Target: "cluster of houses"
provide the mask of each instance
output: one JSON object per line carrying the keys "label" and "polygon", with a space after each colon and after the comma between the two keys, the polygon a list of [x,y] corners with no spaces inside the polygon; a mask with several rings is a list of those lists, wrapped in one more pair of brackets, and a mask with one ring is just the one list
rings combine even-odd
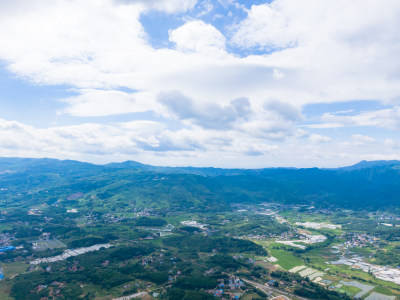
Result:
{"label": "cluster of houses", "polygon": [[138,212],[136,208],[135,207],[134,211],[137,217],[146,216],[156,216],[152,213],[152,209],[146,208],[142,209],[144,210],[139,211]]}
{"label": "cluster of houses", "polygon": [[385,215],[381,214],[383,215],[379,215],[377,218],[377,219],[382,220],[400,221],[400,217]]}
{"label": "cluster of houses", "polygon": [[346,235],[347,241],[336,246],[334,247],[340,250],[352,248],[360,248],[370,246],[376,246],[380,243],[380,239],[378,237],[362,233],[352,233]]}
{"label": "cluster of houses", "polygon": [[6,246],[10,244],[10,241],[14,239],[14,236],[12,236],[8,233],[0,233],[0,246]]}
{"label": "cluster of houses", "polygon": [[192,220],[188,220],[186,221],[181,221],[181,224],[185,226],[195,227],[200,229],[205,230],[207,225],[209,224],[202,224],[197,222],[197,221]]}
{"label": "cluster of houses", "polygon": [[61,288],[64,288],[65,286],[64,284],[60,282],[55,281],[49,285],[39,284],[41,285],[36,286],[34,290],[31,291],[31,293],[33,293],[37,294],[43,291],[44,290],[48,289],[48,297],[43,297],[40,299],[48,299],[63,298],[63,296],[61,294]]}
{"label": "cluster of houses", "polygon": [[327,238],[326,236],[322,235],[312,235],[304,233],[300,234],[299,233],[299,238],[294,240],[277,240],[274,242],[278,243],[298,248],[303,250],[307,248],[306,246],[301,244],[311,244],[320,243],[324,242]]}
{"label": "cluster of houses", "polygon": [[109,214],[105,214],[104,216],[103,214],[103,219],[105,223],[118,223],[126,219],[124,216],[116,216]]}
{"label": "cluster of houses", "polygon": [[224,299],[239,299],[243,294],[243,289],[245,286],[244,282],[238,278],[234,277],[230,277],[227,281],[226,283],[225,280],[221,280],[216,289],[209,291],[214,297],[218,297]]}
{"label": "cluster of houses", "polygon": [[339,260],[335,261],[327,262],[327,264],[340,265],[347,265],[352,268],[357,269],[370,273],[379,279],[396,283],[396,284],[400,284],[400,269],[387,266],[381,266],[368,263],[364,262],[364,258],[354,254],[351,258],[347,258],[343,255]]}
{"label": "cluster of houses", "polygon": [[100,222],[99,221],[97,217],[97,215],[96,215],[91,212],[89,214],[85,216],[79,221],[83,223],[84,224],[89,224],[87,225],[92,224]]}

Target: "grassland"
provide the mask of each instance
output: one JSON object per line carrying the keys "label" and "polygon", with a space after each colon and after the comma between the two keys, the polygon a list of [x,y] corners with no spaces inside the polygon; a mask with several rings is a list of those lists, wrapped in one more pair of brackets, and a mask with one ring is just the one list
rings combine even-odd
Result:
{"label": "grassland", "polygon": [[12,227],[4,224],[0,224],[0,232],[4,232],[3,231],[12,229]]}
{"label": "grassland", "polygon": [[244,300],[253,300],[264,299],[258,295],[254,293],[247,293],[249,294],[245,294],[244,297],[243,295],[241,299]]}
{"label": "grassland", "polygon": [[3,281],[1,282],[0,283],[0,299],[5,300],[13,300],[13,298],[9,297],[10,290],[11,286],[10,287],[9,283]]}
{"label": "grassland", "polygon": [[299,266],[304,264],[303,260],[301,258],[294,256],[292,252],[290,251],[272,249],[268,249],[272,256],[278,259],[278,261],[274,264],[277,264],[283,268],[283,269],[288,270],[294,267]]}
{"label": "grassland", "polygon": [[360,289],[355,287],[343,285],[342,287],[337,290],[338,291],[342,293],[346,293],[347,295],[352,296],[356,295],[357,293],[361,291]]}
{"label": "grassland", "polygon": [[10,263],[2,264],[4,275],[8,278],[13,277],[16,275],[24,273],[29,266],[26,262],[14,262]]}

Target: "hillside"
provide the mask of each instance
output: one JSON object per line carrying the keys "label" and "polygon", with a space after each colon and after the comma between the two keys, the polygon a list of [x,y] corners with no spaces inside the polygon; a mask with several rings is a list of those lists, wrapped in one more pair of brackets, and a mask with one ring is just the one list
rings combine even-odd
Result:
{"label": "hillside", "polygon": [[105,165],[99,165],[67,160],[11,158],[0,158],[0,202],[3,207],[27,207],[41,203],[51,204],[57,201],[66,201],[70,195],[81,193],[88,199],[86,204],[102,206],[106,209],[116,204],[123,205],[150,206],[154,208],[172,207],[178,209],[215,209],[235,203],[249,203],[270,202],[308,204],[316,206],[331,206],[354,208],[361,206],[365,208],[372,208],[398,207],[400,203],[400,161],[361,162],[353,166],[334,169],[324,169],[312,168],[306,169],[284,168],[248,169],[189,168],[158,167],[132,162],[116,163]]}

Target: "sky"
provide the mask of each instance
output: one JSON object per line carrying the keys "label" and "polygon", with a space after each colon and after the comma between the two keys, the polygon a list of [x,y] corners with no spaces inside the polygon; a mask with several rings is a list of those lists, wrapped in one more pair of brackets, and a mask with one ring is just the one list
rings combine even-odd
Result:
{"label": "sky", "polygon": [[354,164],[362,160],[379,160],[400,159],[400,0],[253,0],[12,0],[0,0],[0,157],[45,157],[103,163],[131,160],[153,165],[174,166],[202,166],[251,168],[274,167],[334,167]]}

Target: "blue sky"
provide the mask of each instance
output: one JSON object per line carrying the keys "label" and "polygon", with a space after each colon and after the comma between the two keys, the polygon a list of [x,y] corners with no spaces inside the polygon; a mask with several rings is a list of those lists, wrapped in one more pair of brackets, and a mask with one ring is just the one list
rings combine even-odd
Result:
{"label": "blue sky", "polygon": [[393,0],[354,0],[350,5],[348,1],[306,0],[245,1],[235,0],[96,0],[82,1],[17,0],[0,2],[0,115],[0,156],[49,157],[104,163],[115,161],[133,160],[156,165],[180,165],[257,168],[273,166],[326,167],[349,165],[361,160],[400,159],[400,100],[399,52],[400,2]]}

